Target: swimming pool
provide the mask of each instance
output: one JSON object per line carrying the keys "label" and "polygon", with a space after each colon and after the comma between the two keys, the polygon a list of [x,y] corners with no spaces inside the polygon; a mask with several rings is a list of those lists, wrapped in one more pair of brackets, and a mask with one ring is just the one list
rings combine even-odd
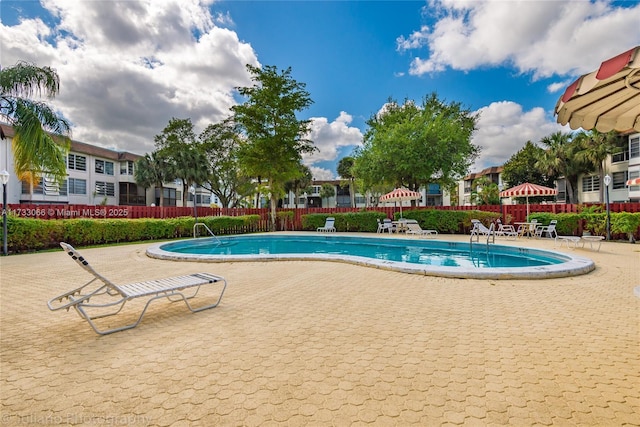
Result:
{"label": "swimming pool", "polygon": [[193,239],[155,245],[147,249],[147,255],[154,258],[188,261],[217,262],[296,260],[318,260],[348,262],[354,264],[418,274],[463,278],[490,278],[497,279],[520,278],[543,278],[562,277],[588,273],[595,268],[594,262],[589,259],[552,251],[491,244],[400,238],[372,237],[318,234],[280,234],[266,233],[225,237],[220,239],[214,238]]}

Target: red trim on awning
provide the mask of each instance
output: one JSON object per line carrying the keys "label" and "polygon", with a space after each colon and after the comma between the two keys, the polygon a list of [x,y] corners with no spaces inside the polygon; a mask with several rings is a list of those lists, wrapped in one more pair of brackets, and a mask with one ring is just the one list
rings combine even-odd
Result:
{"label": "red trim on awning", "polygon": [[623,69],[628,65],[631,60],[632,53],[637,49],[635,47],[627,51],[602,63],[595,77],[599,80],[604,80],[614,75]]}
{"label": "red trim on awning", "polygon": [[577,89],[579,83],[582,78],[583,77],[580,77],[569,86],[562,97],[561,100],[566,103],[573,95]]}

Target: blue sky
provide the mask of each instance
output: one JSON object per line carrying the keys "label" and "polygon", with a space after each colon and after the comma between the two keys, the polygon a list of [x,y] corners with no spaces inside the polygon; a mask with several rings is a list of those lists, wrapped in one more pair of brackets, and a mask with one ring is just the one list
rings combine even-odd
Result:
{"label": "blue sky", "polygon": [[469,172],[504,163],[529,140],[535,142],[557,130],[570,130],[557,125],[553,116],[554,105],[568,83],[598,67],[601,61],[640,44],[640,4],[636,1],[488,1],[458,0],[411,1],[241,1],[155,0],[118,2],[89,0],[1,1],[0,6],[0,64],[6,67],[22,60],[55,67],[61,77],[61,93],[52,103],[74,124],[73,138],[80,141],[141,154],[153,150],[153,136],[159,133],[172,117],[191,118],[198,130],[227,116],[237,98],[233,87],[250,85],[244,64],[291,67],[293,78],[305,84],[315,104],[299,116],[312,119],[312,138],[320,151],[304,159],[318,180],[336,178],[335,163],[361,143],[367,119],[381,109],[389,97],[401,102],[406,98],[418,101],[434,91],[446,102],[457,102],[480,116],[473,142],[481,147],[481,155]]}

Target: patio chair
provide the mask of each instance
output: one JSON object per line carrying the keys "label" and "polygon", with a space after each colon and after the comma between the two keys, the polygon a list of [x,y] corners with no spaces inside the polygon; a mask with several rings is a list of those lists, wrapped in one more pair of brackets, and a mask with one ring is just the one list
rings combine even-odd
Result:
{"label": "patio chair", "polygon": [[336,232],[336,228],[334,227],[335,219],[334,217],[327,217],[325,221],[325,225],[321,227],[318,227],[317,230],[319,232]]}
{"label": "patio chair", "polygon": [[[199,273],[121,285],[117,285],[95,271],[85,258],[78,253],[71,245],[61,242],[60,244],[67,254],[74,260],[86,271],[94,277],[82,286],[53,298],[46,303],[51,311],[74,308],[81,317],[87,321],[97,334],[104,335],[136,327],[141,321],[150,303],[156,299],[165,298],[172,302],[183,300],[191,312],[197,312],[216,307],[220,302],[227,285],[226,280],[222,277],[208,273]],[[115,315],[122,311],[126,303],[137,298],[145,298],[146,302],[137,320],[127,325],[101,330],[94,320]],[[202,285],[217,284],[221,289],[219,295],[214,303],[194,308],[189,301],[197,295]],[[95,281],[99,282],[96,286],[88,287]],[[184,293],[188,290],[189,294]]]}
{"label": "patio chair", "polygon": [[537,226],[535,232],[535,236],[539,238],[540,238],[546,233],[549,238],[556,238],[557,236],[556,226],[557,224],[557,220],[551,220],[549,225],[546,226],[540,225]]}
{"label": "patio chair", "polygon": [[393,224],[391,219],[386,218],[381,223],[380,219],[377,220],[378,224],[377,234],[378,233],[383,233],[386,231],[391,234],[393,231]]}
{"label": "patio chair", "polygon": [[494,235],[507,238],[511,238],[515,240],[519,235],[517,231],[512,224],[503,224],[499,218],[496,222],[497,222],[497,228]]}
{"label": "patio chair", "polygon": [[407,220],[405,224],[407,229],[406,234],[422,235],[427,236],[437,236],[438,231],[433,229],[422,229],[416,220]]}

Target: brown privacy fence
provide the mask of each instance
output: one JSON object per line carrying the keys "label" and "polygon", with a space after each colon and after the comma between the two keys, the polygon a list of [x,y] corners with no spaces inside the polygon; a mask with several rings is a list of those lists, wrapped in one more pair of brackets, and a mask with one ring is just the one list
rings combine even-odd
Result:
{"label": "brown privacy fence", "polygon": [[[194,215],[194,207],[161,207],[141,206],[59,205],[9,204],[8,209],[9,214],[25,218],[46,219],[95,218],[124,219],[147,218],[172,218]],[[403,207],[403,211],[429,209],[462,211],[475,210],[500,213],[504,222],[520,222],[526,220],[527,205],[523,204],[516,205],[452,206]],[[298,230],[302,229],[301,215],[312,214],[331,214],[363,211],[363,208],[299,208],[297,209],[278,209],[277,212],[293,212],[294,216],[292,220],[279,224],[279,229]],[[230,216],[259,215],[267,228],[270,210],[266,208],[221,208],[197,207],[197,217],[214,216]],[[605,204],[529,204],[529,213],[576,213],[585,206],[601,206],[603,213],[605,209]],[[610,212],[640,212],[640,203],[610,203]],[[364,210],[383,212],[391,218],[399,211],[399,207],[371,207]]]}

